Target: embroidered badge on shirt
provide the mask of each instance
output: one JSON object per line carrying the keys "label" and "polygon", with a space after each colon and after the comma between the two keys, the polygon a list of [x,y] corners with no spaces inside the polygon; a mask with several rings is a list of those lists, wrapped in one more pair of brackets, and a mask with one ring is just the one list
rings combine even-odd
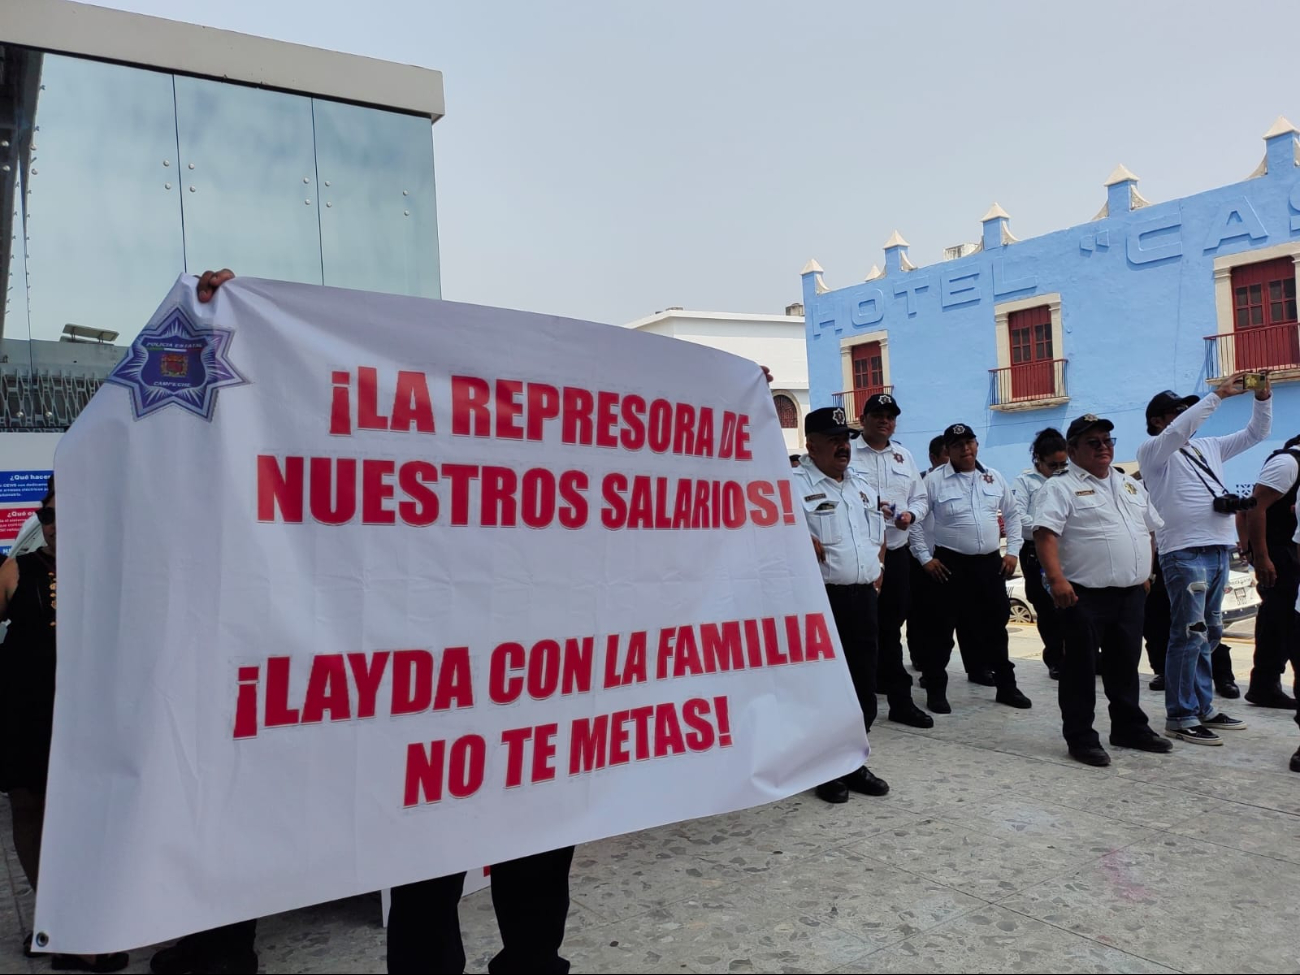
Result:
{"label": "embroidered badge on shirt", "polygon": [[1076,496],[1082,497],[1083,496],[1091,496],[1095,494],[1095,490],[1093,489],[1084,490],[1076,491]]}
{"label": "embroidered badge on shirt", "polygon": [[826,498],[826,493],[818,493],[806,496],[805,495],[804,501],[808,502],[822,499]]}
{"label": "embroidered badge on shirt", "polygon": [[829,501],[825,501],[814,510],[819,511],[829,511],[834,510],[836,506],[835,502]]}
{"label": "embroidered badge on shirt", "polygon": [[904,461],[903,454],[896,452],[892,455],[896,463],[903,463]]}
{"label": "embroidered badge on shirt", "polygon": [[993,484],[995,479],[991,473],[986,473],[983,475],[983,479],[986,483]]}
{"label": "embroidered badge on shirt", "polygon": [[1125,482],[1124,487],[1127,492],[1131,495],[1137,495],[1138,492],[1136,487],[1130,482]]}

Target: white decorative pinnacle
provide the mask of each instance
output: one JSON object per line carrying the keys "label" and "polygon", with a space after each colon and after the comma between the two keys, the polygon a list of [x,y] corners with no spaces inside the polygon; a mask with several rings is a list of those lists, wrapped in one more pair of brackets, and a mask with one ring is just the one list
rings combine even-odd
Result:
{"label": "white decorative pinnacle", "polygon": [[905,247],[910,246],[896,228],[889,239],[883,247],[887,250],[896,247]]}
{"label": "white decorative pinnacle", "polygon": [[873,264],[866,276],[865,280],[868,281],[876,280],[885,276],[885,272],[880,269],[878,265]]}
{"label": "white decorative pinnacle", "polygon": [[994,202],[990,209],[981,219],[982,223],[997,219],[1010,219],[1010,216],[998,203]]}
{"label": "white decorative pinnacle", "polygon": [[823,273],[823,269],[815,259],[810,259],[800,272],[801,276],[811,273],[819,274]]}
{"label": "white decorative pinnacle", "polygon": [[1108,187],[1119,183],[1132,181],[1136,182],[1139,178],[1121,163],[1115,169],[1108,178],[1103,185]]}
{"label": "white decorative pinnacle", "polygon": [[1273,125],[1262,137],[1266,140],[1289,133],[1296,134],[1300,134],[1300,130],[1288,120],[1285,116],[1279,115]]}

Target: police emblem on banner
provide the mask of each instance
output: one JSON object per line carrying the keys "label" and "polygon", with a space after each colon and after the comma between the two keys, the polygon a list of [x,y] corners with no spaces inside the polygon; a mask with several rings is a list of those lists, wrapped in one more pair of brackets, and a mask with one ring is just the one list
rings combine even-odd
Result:
{"label": "police emblem on banner", "polygon": [[212,419],[219,390],[248,383],[227,357],[235,333],[230,329],[196,326],[179,306],[168,312],[158,325],[147,328],[137,336],[128,353],[105,381],[130,390],[135,419],[141,419],[174,404],[208,421]]}

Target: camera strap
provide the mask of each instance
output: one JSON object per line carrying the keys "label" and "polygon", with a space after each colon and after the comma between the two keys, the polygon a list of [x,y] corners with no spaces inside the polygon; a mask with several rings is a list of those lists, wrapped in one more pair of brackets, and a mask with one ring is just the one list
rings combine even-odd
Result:
{"label": "camera strap", "polygon": [[1209,475],[1219,487],[1223,496],[1228,496],[1230,493],[1204,459],[1199,450],[1192,446],[1191,450],[1195,452],[1195,456],[1185,448],[1181,448],[1179,452],[1185,456],[1194,467],[1194,472],[1214,498],[1220,496],[1200,472],[1202,470]]}

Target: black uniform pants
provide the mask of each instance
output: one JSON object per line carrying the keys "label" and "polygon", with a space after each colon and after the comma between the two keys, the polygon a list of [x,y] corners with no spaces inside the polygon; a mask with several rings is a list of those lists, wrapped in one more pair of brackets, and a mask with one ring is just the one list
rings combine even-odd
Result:
{"label": "black uniform pants", "polygon": [[[568,847],[491,866],[491,895],[504,948],[489,962],[488,971],[494,975],[568,973],[570,964],[558,954],[563,942],[569,905],[569,874],[575,847]],[[388,973],[463,973],[466,964],[458,913],[466,873],[461,873],[392,888],[389,914],[387,968]]]}
{"label": "black uniform pants", "polygon": [[886,552],[882,585],[878,600],[878,644],[877,691],[886,695],[890,704],[910,702],[912,679],[904,667],[903,658],[902,627],[908,617],[911,589],[911,567],[914,561],[907,546]]}
{"label": "black uniform pants", "polygon": [[[1153,673],[1163,676],[1170,635],[1171,617],[1171,604],[1158,557],[1154,562],[1155,579],[1145,602],[1143,633],[1148,657]],[[1216,684],[1235,682],[1230,650],[1226,644],[1221,643],[1213,650],[1211,659],[1213,679]]]}
{"label": "black uniform pants", "polygon": [[878,660],[878,595],[873,585],[829,585],[825,588],[856,694],[860,704],[866,729],[869,733],[877,715],[876,687]]}
{"label": "black uniform pants", "polygon": [[1251,675],[1251,685],[1257,689],[1271,687],[1279,681],[1289,660],[1292,664],[1295,689],[1300,692],[1300,624],[1295,609],[1300,579],[1300,565],[1297,561],[1295,545],[1269,547],[1269,556],[1277,570],[1277,580],[1275,586],[1258,589],[1261,601],[1256,621],[1254,665]]}
{"label": "black uniform pants", "polygon": [[180,939],[177,947],[183,947],[209,959],[236,958],[254,951],[257,925],[257,918],[196,933]]}
{"label": "black uniform pants", "polygon": [[1138,664],[1140,660],[1146,595],[1142,586],[1129,587],[1089,588],[1072,584],[1079,601],[1075,606],[1059,611],[1064,630],[1065,648],[1058,689],[1065,741],[1072,748],[1092,747],[1101,744],[1094,728],[1096,697],[1097,653],[1099,648],[1104,691],[1108,699],[1112,737],[1119,741],[1130,741],[1153,733],[1139,703]]}
{"label": "black uniform pants", "polygon": [[[916,558],[910,558],[910,595],[907,616],[907,636],[908,652],[914,669],[924,672],[924,661],[939,652],[935,647],[943,644],[935,614],[935,605],[945,598],[945,587],[931,579]],[[965,621],[959,620],[956,629],[956,638],[965,671],[970,675],[987,669],[972,635]],[[947,638],[947,651],[950,655],[953,647],[952,634]]]}
{"label": "black uniform pants", "polygon": [[1007,625],[1010,615],[1010,605],[1000,552],[977,555],[965,555],[939,547],[934,556],[951,572],[948,581],[934,584],[935,596],[930,607],[935,624],[934,640],[923,663],[927,691],[932,694],[946,691],[948,678],[946,669],[951,656],[954,633],[961,637],[969,634],[980,660],[992,671],[998,688],[1015,687],[1014,666],[1009,659]]}
{"label": "black uniform pants", "polygon": [[1044,646],[1043,661],[1046,666],[1053,669],[1060,667],[1064,651],[1064,632],[1058,611],[1050,594],[1046,591],[1042,577],[1042,568],[1037,556],[1034,541],[1025,541],[1020,551],[1020,565],[1025,584],[1026,594],[1035,612],[1037,629]]}

